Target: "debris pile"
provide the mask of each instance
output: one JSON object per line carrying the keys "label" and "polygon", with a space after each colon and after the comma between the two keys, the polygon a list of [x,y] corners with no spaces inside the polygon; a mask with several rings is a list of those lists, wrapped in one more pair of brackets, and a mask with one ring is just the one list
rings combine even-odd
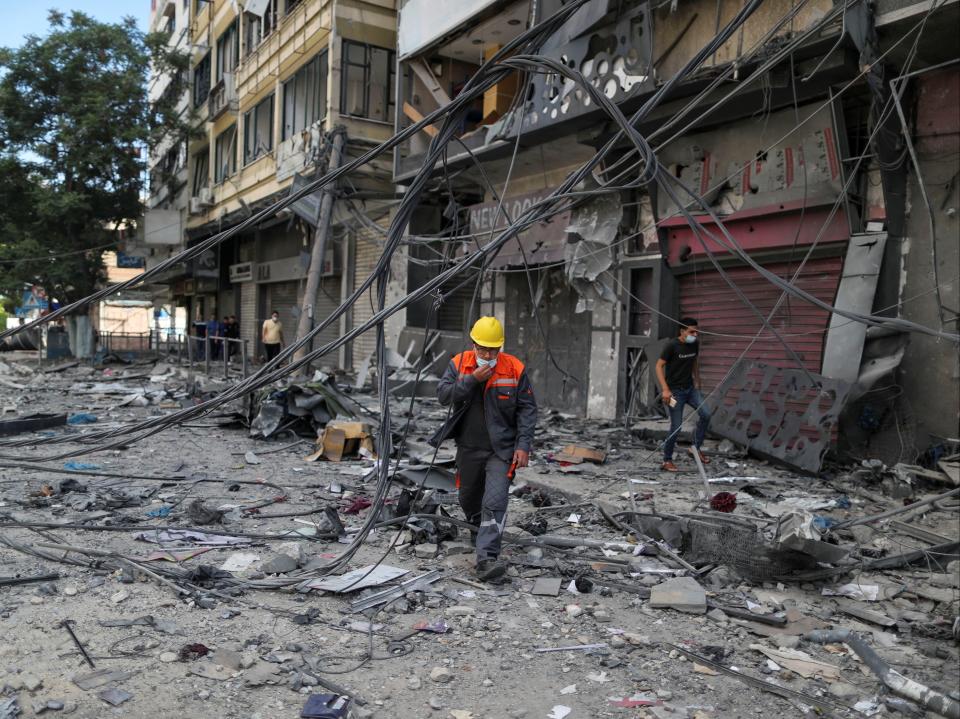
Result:
{"label": "debris pile", "polygon": [[[388,458],[377,453],[374,397],[326,378],[263,395],[254,437],[240,425],[206,420],[185,424],[144,443],[98,451],[81,459],[10,462],[0,469],[0,620],[5,638],[0,716],[122,710],[152,714],[156,689],[163,687],[182,715],[539,717],[719,717],[816,711],[841,716],[956,714],[960,601],[960,491],[925,469],[864,465],[835,469],[827,479],[806,477],[746,456],[728,443],[707,442],[713,461],[703,470],[685,455],[678,475],[661,475],[649,431],[551,413],[540,423],[537,454],[512,485],[505,544],[509,570],[498,583],[476,582],[471,529],[459,510],[452,451],[424,444],[446,413],[432,398],[413,398],[405,430]],[[32,414],[62,417],[56,425],[24,426],[3,438],[4,448],[41,437],[79,438],[166,410],[163,401],[189,401],[201,389],[193,378],[143,365],[106,381],[81,367],[19,380],[16,392],[1,382],[4,404],[17,401]],[[368,525],[372,530],[344,568],[330,575],[329,568]],[[165,393],[159,404],[118,403],[135,385],[140,396]],[[384,493],[379,478],[384,467],[392,480]]]}

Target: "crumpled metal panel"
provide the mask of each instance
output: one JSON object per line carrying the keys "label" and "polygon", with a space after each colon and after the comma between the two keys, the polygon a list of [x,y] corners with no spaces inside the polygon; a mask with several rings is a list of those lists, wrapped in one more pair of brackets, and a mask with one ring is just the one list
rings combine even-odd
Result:
{"label": "crumpled metal panel", "polygon": [[[834,306],[844,310],[869,314],[873,306],[886,240],[886,232],[851,236]],[[867,333],[867,325],[852,321],[838,314],[832,314],[830,328],[827,334],[821,371],[827,376],[852,382],[857,380],[861,365],[861,358]]]}
{"label": "crumpled metal panel", "polygon": [[741,361],[732,368],[727,378],[716,388],[711,431],[760,453],[782,461],[806,472],[817,473],[831,444],[833,434],[851,387],[849,383],[794,369],[786,369],[752,361]]}
{"label": "crumpled metal panel", "polygon": [[616,292],[600,276],[613,265],[614,256],[612,244],[618,233],[623,211],[620,199],[616,194],[603,194],[573,209],[570,225],[565,230],[582,239],[565,245],[565,270],[567,279],[580,296],[575,311],[579,313],[588,310],[593,310],[597,302],[616,302]]}

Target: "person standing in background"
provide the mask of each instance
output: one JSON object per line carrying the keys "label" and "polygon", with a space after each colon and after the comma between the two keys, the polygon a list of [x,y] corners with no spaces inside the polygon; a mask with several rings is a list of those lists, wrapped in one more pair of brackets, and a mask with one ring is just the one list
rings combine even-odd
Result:
{"label": "person standing in background", "polygon": [[261,339],[264,346],[267,362],[271,361],[278,355],[284,345],[283,328],[279,318],[279,313],[274,309],[269,319],[265,320],[262,326]]}

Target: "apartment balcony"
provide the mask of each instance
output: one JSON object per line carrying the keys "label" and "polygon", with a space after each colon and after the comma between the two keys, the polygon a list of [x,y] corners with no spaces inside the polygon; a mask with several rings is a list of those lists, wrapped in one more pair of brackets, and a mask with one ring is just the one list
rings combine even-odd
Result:
{"label": "apartment balcony", "polygon": [[254,48],[248,48],[237,70],[237,86],[244,97],[258,93],[263,86],[276,81],[278,69],[286,66],[304,56],[311,56],[327,45],[330,28],[333,22],[332,10],[334,3],[329,0],[302,0],[287,13],[278,19],[275,28]]}
{"label": "apartment balcony", "polygon": [[157,31],[162,30],[171,18],[175,17],[176,7],[175,0],[154,0],[151,4],[151,24],[152,30]]}
{"label": "apartment balcony", "polygon": [[237,112],[239,105],[234,73],[224,73],[223,77],[211,90],[208,99],[208,121],[213,122],[225,112]]}

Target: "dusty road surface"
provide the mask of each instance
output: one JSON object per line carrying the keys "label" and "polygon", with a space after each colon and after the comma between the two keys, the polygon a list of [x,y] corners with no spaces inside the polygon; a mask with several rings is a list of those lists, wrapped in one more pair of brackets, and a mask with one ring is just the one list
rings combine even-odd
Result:
{"label": "dusty road surface", "polygon": [[[382,586],[339,593],[313,588],[374,510],[373,459],[304,461],[316,448],[312,439],[284,433],[256,440],[230,416],[205,417],[111,450],[64,458],[82,443],[38,444],[43,437],[81,437],[165,414],[226,386],[163,364],[80,367],[44,374],[0,357],[0,398],[4,422],[40,412],[93,415],[97,421],[8,435],[0,453],[0,716],[269,719],[299,717],[311,694],[346,693],[352,717],[477,719],[641,717],[924,716],[915,703],[895,695],[845,643],[816,644],[803,636],[816,629],[851,628],[894,669],[928,688],[955,693],[960,681],[956,635],[960,574],[955,550],[922,553],[909,565],[896,557],[958,540],[957,496],[915,510],[828,533],[827,526],[904,507],[903,495],[918,500],[952,488],[917,476],[910,483],[886,468],[833,467],[825,478],[806,477],[743,456],[734,447],[708,442],[710,491],[736,493],[734,520],[709,512],[697,466],[682,452],[680,475],[661,475],[655,440],[665,421],[630,429],[543,412],[533,462],[516,477],[507,523],[509,574],[499,585],[476,582],[468,530],[422,518],[398,534],[396,524],[375,528],[345,568],[397,568]],[[403,467],[414,468],[444,411],[429,399],[415,402]],[[453,494],[438,489],[414,499],[413,514],[444,513],[463,519]],[[407,515],[414,474],[392,488],[379,520]],[[604,462],[562,462],[570,444],[602,451]],[[799,544],[776,545],[777,523],[799,522]],[[403,583],[402,588],[360,613],[350,603]],[[397,399],[395,423],[402,431],[408,404]],[[355,393],[358,402],[375,409],[372,395]]]}

